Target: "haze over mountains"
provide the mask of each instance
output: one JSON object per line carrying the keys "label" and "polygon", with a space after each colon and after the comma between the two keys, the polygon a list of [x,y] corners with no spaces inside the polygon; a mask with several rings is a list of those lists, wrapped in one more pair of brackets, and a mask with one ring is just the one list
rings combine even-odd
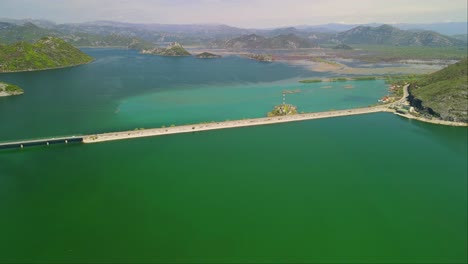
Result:
{"label": "haze over mountains", "polygon": [[[45,20],[28,20],[0,19],[0,37],[0,43],[9,44],[19,41],[34,41],[46,36],[54,36],[59,37],[76,46],[120,46],[138,48],[148,47],[155,44],[178,42],[184,45],[198,45],[221,48],[248,48],[281,49],[312,48],[320,44],[362,44],[416,46],[455,46],[466,45],[467,23],[405,24],[397,24],[393,26],[376,24],[362,25],[329,24],[313,26],[303,26],[268,29],[246,29],[217,24],[199,25],[135,24],[110,21],[101,21],[72,24],[58,24]],[[449,35],[457,34],[456,38]],[[404,28],[413,30],[402,30]]]}

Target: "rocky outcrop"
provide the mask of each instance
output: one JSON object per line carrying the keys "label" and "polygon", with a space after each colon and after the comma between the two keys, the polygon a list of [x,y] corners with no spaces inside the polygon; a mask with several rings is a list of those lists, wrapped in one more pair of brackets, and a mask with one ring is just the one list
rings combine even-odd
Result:
{"label": "rocky outcrop", "polygon": [[169,46],[165,48],[161,48],[145,49],[141,50],[142,55],[143,54],[149,54],[163,56],[191,56],[191,54],[185,49],[184,49],[182,45],[176,42],[172,42]]}

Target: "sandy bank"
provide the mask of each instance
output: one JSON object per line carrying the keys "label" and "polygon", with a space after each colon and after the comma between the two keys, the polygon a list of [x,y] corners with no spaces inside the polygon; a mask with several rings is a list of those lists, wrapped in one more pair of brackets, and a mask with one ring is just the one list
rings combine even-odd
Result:
{"label": "sandy bank", "polygon": [[95,61],[94,57],[91,61],[82,63],[69,65],[56,67],[47,68],[39,69],[31,69],[12,71],[0,71],[0,74],[5,73],[12,73],[31,72],[35,72],[52,70],[69,68],[78,66],[85,65],[89,64]]}

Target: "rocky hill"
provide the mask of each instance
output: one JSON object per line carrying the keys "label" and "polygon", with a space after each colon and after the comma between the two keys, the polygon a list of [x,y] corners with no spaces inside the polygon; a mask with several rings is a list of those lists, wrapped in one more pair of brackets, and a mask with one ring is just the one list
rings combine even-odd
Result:
{"label": "rocky hill", "polygon": [[168,47],[164,48],[143,49],[141,52],[143,54],[149,54],[163,56],[191,56],[191,54],[186,50],[182,47],[182,45],[176,42],[172,42]]}
{"label": "rocky hill", "polygon": [[364,26],[359,26],[347,31],[337,34],[337,39],[341,42],[347,44],[385,45],[412,46],[432,46],[436,47],[459,46],[466,45],[464,42],[454,38],[442,35],[438,33],[430,31],[421,31],[417,32],[401,30],[395,27],[388,25],[384,25],[376,27]]}
{"label": "rocky hill", "polygon": [[64,67],[88,63],[94,59],[78,49],[69,44],[63,40],[55,37],[45,37],[32,44],[24,41],[9,45],[0,45],[0,72],[25,71],[39,70]]}
{"label": "rocky hill", "polygon": [[455,64],[451,65],[446,68],[422,78],[412,85],[410,91],[410,101],[412,105],[421,111],[439,117],[444,120],[462,122],[468,122],[468,82],[467,78],[468,74],[468,60],[465,59]]}
{"label": "rocky hill", "polygon": [[317,45],[308,40],[293,34],[275,36],[270,38],[253,34],[249,34],[251,35],[246,35],[223,42],[214,43],[214,47],[230,49],[289,49],[312,48],[317,46]]}

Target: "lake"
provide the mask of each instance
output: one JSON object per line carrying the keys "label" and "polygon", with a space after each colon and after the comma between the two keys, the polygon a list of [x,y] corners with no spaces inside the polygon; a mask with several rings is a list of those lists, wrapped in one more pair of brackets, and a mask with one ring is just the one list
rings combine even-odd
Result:
{"label": "lake", "polygon": [[[354,263],[461,263],[468,261],[467,128],[437,126],[406,119],[387,113],[374,114],[148,138],[89,145],[74,144],[0,151],[0,262],[15,263],[55,262],[62,263],[102,262],[123,263],[257,263],[261,262]],[[383,81],[305,84],[296,83],[301,79],[326,77],[302,68],[279,63],[267,64],[236,57],[229,57],[217,60],[197,60],[193,58],[168,58],[140,55],[133,51],[105,49],[86,49],[97,60],[92,64],[58,70],[0,75],[1,80],[20,85],[27,93],[21,97],[0,98],[0,141],[16,139],[101,132],[168,125],[263,116],[282,100],[282,91],[300,89],[300,93],[287,95],[286,101],[298,106],[300,111],[321,111],[371,105],[388,92]]]}

